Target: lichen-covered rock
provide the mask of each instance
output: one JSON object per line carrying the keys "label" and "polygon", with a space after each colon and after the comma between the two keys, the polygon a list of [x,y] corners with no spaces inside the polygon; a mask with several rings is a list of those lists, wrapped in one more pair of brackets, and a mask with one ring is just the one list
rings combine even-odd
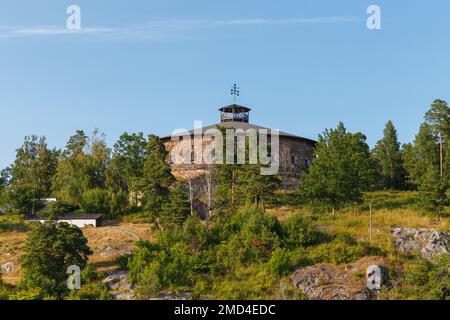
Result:
{"label": "lichen-covered rock", "polygon": [[395,245],[399,251],[407,253],[414,251],[419,252],[424,258],[430,258],[438,255],[442,253],[449,253],[449,246],[450,232],[443,232],[432,229],[420,228],[416,228],[392,227],[391,232]]}
{"label": "lichen-covered rock", "polygon": [[330,264],[320,264],[318,265],[310,266],[297,270],[290,278],[292,285],[300,290],[310,299],[331,300],[367,300],[371,299],[371,293],[358,282],[354,278],[350,273],[340,268]]}
{"label": "lichen-covered rock", "polygon": [[367,268],[366,275],[366,287],[370,290],[381,290],[382,286],[386,284],[388,279],[387,278],[387,273],[385,268],[381,266],[377,265],[371,265]]}

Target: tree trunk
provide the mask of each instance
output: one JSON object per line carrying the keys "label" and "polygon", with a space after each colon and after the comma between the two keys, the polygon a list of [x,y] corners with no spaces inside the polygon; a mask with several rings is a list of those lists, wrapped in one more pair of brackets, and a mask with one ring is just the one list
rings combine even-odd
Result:
{"label": "tree trunk", "polygon": [[443,175],[443,144],[442,137],[442,133],[441,131],[439,135],[440,137],[440,175],[442,181]]}
{"label": "tree trunk", "polygon": [[209,230],[209,219],[212,213],[211,209],[212,205],[212,184],[211,169],[209,166],[208,169],[204,178],[204,184],[206,187],[208,202],[207,206],[208,206],[205,219],[205,228],[207,234]]}
{"label": "tree trunk", "polygon": [[192,217],[194,213],[193,204],[193,194],[192,183],[192,179],[190,178],[188,179],[189,189],[189,193],[190,209],[190,213]]}

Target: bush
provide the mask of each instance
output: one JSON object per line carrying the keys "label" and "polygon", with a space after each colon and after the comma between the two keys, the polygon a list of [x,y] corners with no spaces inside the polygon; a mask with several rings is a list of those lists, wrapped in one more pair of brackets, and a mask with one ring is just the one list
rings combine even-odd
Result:
{"label": "bush", "polygon": [[276,218],[271,216],[266,215],[259,210],[255,209],[246,209],[230,217],[230,222],[226,223],[219,223],[213,228],[221,228],[221,231],[216,232],[216,236],[221,240],[219,245],[215,249],[215,262],[214,270],[223,272],[226,270],[232,270],[241,265],[245,266],[254,262],[266,262],[271,256],[272,251],[281,245],[280,232],[280,227]]}
{"label": "bush", "polygon": [[192,285],[193,270],[196,263],[196,257],[192,252],[188,244],[177,242],[169,246],[154,245],[148,242],[141,241],[128,263],[128,267],[130,271],[130,278],[132,282],[139,285],[143,289],[146,294],[154,293],[160,289],[170,285]]}
{"label": "bush", "polygon": [[307,251],[308,259],[314,263],[326,262],[339,264],[340,263],[346,263],[354,261],[366,255],[375,254],[379,254],[378,250],[369,246],[365,243],[359,243],[347,233],[338,233],[333,241],[312,247]]}
{"label": "bush", "polygon": [[285,249],[278,248],[272,253],[272,257],[269,261],[269,267],[272,274],[279,277],[287,276],[290,272],[290,257],[289,252]]}
{"label": "bush", "polygon": [[109,292],[107,285],[98,281],[98,282],[89,283],[82,286],[80,290],[73,290],[70,294],[65,300],[112,300],[112,297]]}
{"label": "bush", "polygon": [[112,296],[110,295],[109,290],[107,284],[102,283],[102,279],[106,277],[106,274],[102,272],[97,272],[92,265],[88,264],[82,271],[81,276],[82,285],[80,290],[75,290],[71,291],[69,295],[64,299],[69,300],[111,300]]}
{"label": "bush", "polygon": [[295,248],[300,246],[304,246],[312,244],[318,240],[318,235],[316,231],[312,228],[311,220],[303,217],[299,214],[294,215],[286,220],[281,224],[282,230],[282,237],[285,245],[291,248]]}
{"label": "bush", "polygon": [[402,299],[435,300],[450,300],[450,254],[442,254],[431,261],[419,257],[419,262],[407,273],[405,278],[400,283],[398,287],[394,291],[394,297]]}

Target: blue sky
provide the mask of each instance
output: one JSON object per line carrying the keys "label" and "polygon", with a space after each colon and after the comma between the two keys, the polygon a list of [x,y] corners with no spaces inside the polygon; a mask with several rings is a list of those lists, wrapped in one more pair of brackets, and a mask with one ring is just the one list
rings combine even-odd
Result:
{"label": "blue sky", "polygon": [[[123,131],[166,135],[178,128],[191,128],[195,119],[211,125],[219,120],[218,107],[233,102],[228,90],[234,81],[242,88],[239,103],[252,107],[251,122],[311,138],[343,121],[350,130],[365,133],[371,146],[381,137],[384,124],[391,118],[397,128],[401,142],[409,142],[414,138],[424,113],[435,98],[450,100],[450,2],[446,0],[423,1],[247,0],[174,0],[136,1],[77,0],[0,1],[0,169],[13,161],[16,149],[28,134],[46,135],[50,146],[63,147],[68,137],[78,128],[90,132],[96,127],[105,133],[111,146]],[[66,9],[72,3],[81,7],[82,31],[74,34],[66,31]],[[366,28],[367,7],[372,4],[380,5],[382,12],[382,30],[370,31]]]}

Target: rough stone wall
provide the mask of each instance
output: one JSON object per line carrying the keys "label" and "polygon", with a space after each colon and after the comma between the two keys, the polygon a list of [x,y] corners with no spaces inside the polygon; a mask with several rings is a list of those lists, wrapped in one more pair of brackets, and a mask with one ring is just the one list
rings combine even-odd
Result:
{"label": "rough stone wall", "polygon": [[294,139],[284,137],[280,137],[280,174],[290,176],[298,175],[302,171],[306,170],[310,165],[313,159],[313,146],[308,143]]}
{"label": "rough stone wall", "polygon": [[[311,163],[313,158],[313,147],[311,144],[292,138],[280,136],[279,144],[280,148],[279,152],[280,156],[280,165],[279,172],[281,175],[292,176],[298,176],[300,172],[306,170]],[[174,164],[171,153],[179,155],[180,159],[184,159],[183,148],[190,141],[171,141],[169,140],[164,142],[164,144],[169,154],[168,161],[172,167],[173,175],[185,178],[188,176],[193,177],[200,175],[204,170],[204,166],[200,164]],[[202,154],[207,146],[212,150],[214,141],[210,139],[203,139],[202,144]],[[190,156],[192,161],[194,160],[194,147],[195,141],[191,138],[191,148],[192,152]]]}
{"label": "rough stone wall", "polygon": [[[197,142],[193,139],[191,139],[191,151],[190,158],[186,159],[184,154],[183,149],[189,142],[184,140],[178,141],[168,141],[164,142],[165,147],[168,152],[168,157],[167,161],[171,166],[173,175],[178,178],[189,179],[195,178],[201,175],[205,172],[205,166],[202,164],[194,164],[195,155],[194,154],[194,144]],[[213,143],[213,139],[203,139],[201,152],[202,153],[198,155],[199,159],[207,147],[212,147]],[[189,162],[193,164],[175,164],[173,160],[173,155],[177,155],[182,163]]]}

